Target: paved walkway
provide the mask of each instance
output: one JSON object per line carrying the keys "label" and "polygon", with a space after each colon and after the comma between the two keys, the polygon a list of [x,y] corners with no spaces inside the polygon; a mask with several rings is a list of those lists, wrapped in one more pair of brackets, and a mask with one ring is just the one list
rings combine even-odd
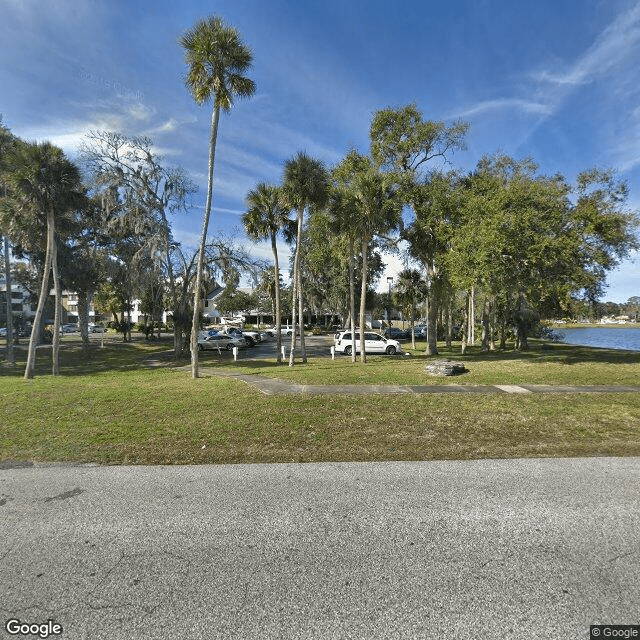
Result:
{"label": "paved walkway", "polygon": [[[240,380],[252,386],[265,395],[290,395],[311,394],[315,395],[330,394],[402,394],[447,393],[467,394],[472,393],[496,393],[519,394],[545,393],[640,393],[640,386],[618,385],[590,385],[586,386],[530,384],[516,385],[468,385],[455,383],[440,385],[306,385],[290,383],[282,380],[255,375],[236,373],[212,368],[200,367],[200,375],[230,377]],[[191,370],[188,366],[184,370]]]}

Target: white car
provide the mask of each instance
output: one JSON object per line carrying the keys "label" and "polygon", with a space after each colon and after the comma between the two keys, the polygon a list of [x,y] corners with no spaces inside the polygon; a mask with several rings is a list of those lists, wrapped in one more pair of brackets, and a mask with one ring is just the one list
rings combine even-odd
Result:
{"label": "white car", "polygon": [[[382,353],[390,355],[398,353],[402,353],[401,345],[398,341],[384,337],[383,335],[369,331],[365,331],[365,353]],[[351,331],[343,331],[336,334],[335,341],[335,347],[336,353],[342,353],[346,355],[351,355],[353,345],[352,340]],[[355,341],[356,352],[360,353],[360,345],[359,332],[356,330]]]}
{"label": "white car", "polygon": [[[280,329],[281,336],[291,336],[293,332],[293,327],[289,325],[281,325],[281,331]],[[277,333],[277,328],[278,327],[274,326],[266,329],[265,332],[271,337],[275,337]],[[300,331],[300,327],[298,325],[298,336]]]}
{"label": "white car", "polygon": [[91,333],[102,333],[106,331],[105,327],[101,325],[100,325],[92,323],[88,324],[88,332]]}

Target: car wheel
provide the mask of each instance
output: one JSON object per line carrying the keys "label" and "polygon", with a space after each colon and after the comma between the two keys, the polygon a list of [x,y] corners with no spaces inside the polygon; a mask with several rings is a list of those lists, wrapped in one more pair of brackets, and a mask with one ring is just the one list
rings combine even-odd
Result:
{"label": "car wheel", "polygon": [[386,348],[386,354],[391,355],[395,355],[396,353],[396,347],[391,345]]}
{"label": "car wheel", "polygon": [[351,345],[347,345],[344,349],[344,354],[350,356],[352,353],[352,347]]}
{"label": "car wheel", "polygon": [[198,344],[197,349],[199,351],[203,351],[204,349],[203,345],[202,344]]}
{"label": "car wheel", "polygon": [[236,346],[232,343],[228,343],[226,348],[227,348],[228,351],[232,351],[234,346]]}

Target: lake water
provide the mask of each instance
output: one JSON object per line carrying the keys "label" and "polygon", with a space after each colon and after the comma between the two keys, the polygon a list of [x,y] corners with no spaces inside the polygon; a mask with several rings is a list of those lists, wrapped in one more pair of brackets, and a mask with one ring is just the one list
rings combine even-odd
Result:
{"label": "lake water", "polygon": [[605,326],[596,328],[559,328],[555,330],[565,335],[563,342],[567,344],[629,350],[640,351],[640,325],[635,326],[619,326],[611,328]]}

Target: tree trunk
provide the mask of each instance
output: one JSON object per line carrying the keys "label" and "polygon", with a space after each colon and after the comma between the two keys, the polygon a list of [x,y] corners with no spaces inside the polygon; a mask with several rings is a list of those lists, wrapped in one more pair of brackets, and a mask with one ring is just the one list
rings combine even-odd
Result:
{"label": "tree trunk", "polygon": [[32,321],[32,329],[29,343],[26,367],[24,377],[27,380],[33,379],[34,375],[36,354],[36,348],[40,332],[40,327],[45,303],[49,290],[49,278],[51,270],[52,246],[53,248],[55,229],[55,221],[53,211],[47,212],[47,241],[44,266],[41,287],[35,315]]}
{"label": "tree trunk", "polygon": [[54,240],[52,250],[52,267],[54,287],[55,294],[54,299],[54,331],[52,343],[52,375],[55,376],[59,375],[59,352],[61,336],[60,328],[61,326],[61,313],[62,303],[61,305],[62,294],[61,285],[59,277],[57,259],[57,241],[54,235]]}
{"label": "tree trunk", "polygon": [[126,317],[127,317],[126,324],[126,329],[125,342],[132,342],[131,331],[131,308],[132,306],[130,296],[127,300],[127,304]]}
{"label": "tree trunk", "polygon": [[300,345],[302,361],[303,363],[307,363],[306,347],[305,343],[304,326],[304,317],[303,294],[301,278],[301,270],[299,264],[298,269],[298,291],[299,311],[300,337]]}
{"label": "tree trunk", "polygon": [[281,318],[280,287],[280,282],[279,265],[277,248],[276,235],[272,232],[271,237],[272,251],[274,256],[275,298],[275,314],[276,338],[277,364],[282,364],[282,353]]}
{"label": "tree trunk", "polygon": [[361,362],[366,364],[365,333],[365,323],[366,301],[367,270],[368,266],[367,264],[368,238],[362,238],[362,267],[361,276],[362,280],[361,289],[360,312],[359,320],[360,324],[360,344]]}
{"label": "tree trunk", "polygon": [[426,355],[438,355],[437,342],[437,307],[435,303],[436,294],[434,285],[432,284],[428,307],[427,320],[427,345],[425,351]]}
{"label": "tree trunk", "polygon": [[[297,317],[297,279],[294,274],[292,285],[292,310],[291,317],[292,325],[291,323],[292,330],[289,357],[289,366],[292,367],[295,363],[295,351],[297,339],[296,323]],[[295,271],[295,265],[296,257],[294,257],[294,273]]]}
{"label": "tree trunk", "polygon": [[296,247],[294,255],[293,283],[292,300],[292,336],[289,360],[289,366],[294,366],[295,360],[295,348],[297,337],[297,322],[296,311],[299,295],[298,289],[300,284],[299,277],[300,244],[301,240],[304,209],[299,208],[297,214],[297,232]]}
{"label": "tree trunk", "polygon": [[465,300],[464,311],[463,328],[463,332],[461,342],[461,354],[465,356],[468,341],[469,337],[469,297],[468,292]]}
{"label": "tree trunk", "polygon": [[89,313],[89,293],[86,291],[78,291],[78,321],[83,349],[87,349],[89,345],[88,325]]}
{"label": "tree trunk", "polygon": [[414,350],[416,349],[415,338],[415,321],[414,323],[415,309],[412,303],[410,311],[411,315],[410,321],[411,323],[411,333],[412,349]]}
{"label": "tree trunk", "polygon": [[489,349],[490,336],[491,332],[490,321],[490,303],[488,298],[486,298],[483,306],[482,319],[481,349],[483,351],[488,351]]}
{"label": "tree trunk", "polygon": [[495,340],[495,323],[496,315],[495,304],[495,300],[493,297],[490,301],[489,327],[489,351],[496,351]]}
{"label": "tree trunk", "polygon": [[471,345],[475,344],[475,287],[472,287],[471,289],[469,301],[469,337]]}
{"label": "tree trunk", "polygon": [[194,294],[194,306],[190,341],[191,351],[191,368],[192,378],[197,378],[199,374],[198,348],[199,322],[202,305],[201,298],[202,276],[203,276],[206,242],[212,205],[213,187],[213,180],[217,134],[220,108],[216,106],[212,111],[210,145],[208,167],[208,180],[207,193],[198,258]]}
{"label": "tree trunk", "polygon": [[349,293],[350,324],[352,343],[352,348],[351,359],[352,363],[356,363],[356,353],[355,322],[355,271],[354,267],[355,255],[355,241],[353,237],[349,237]]}
{"label": "tree trunk", "polygon": [[452,301],[450,292],[448,292],[446,300],[446,323],[447,327],[446,336],[446,346],[449,351],[452,347],[452,336],[453,332],[452,313]]}
{"label": "tree trunk", "polygon": [[11,366],[15,366],[15,357],[13,337],[12,295],[11,266],[9,248],[9,241],[5,234],[4,239],[5,276],[5,292],[7,304],[7,312],[6,327],[7,331],[6,338],[6,363]]}

